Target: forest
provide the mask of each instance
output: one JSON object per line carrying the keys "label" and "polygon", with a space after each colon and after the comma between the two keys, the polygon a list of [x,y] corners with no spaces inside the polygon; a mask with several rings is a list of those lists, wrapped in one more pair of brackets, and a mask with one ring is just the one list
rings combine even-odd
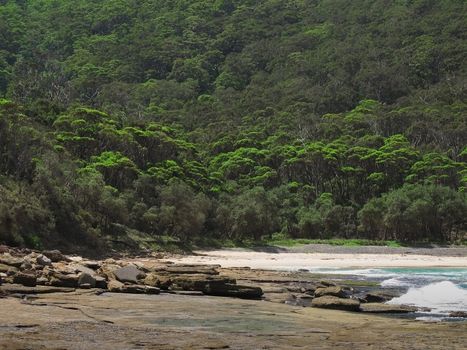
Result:
{"label": "forest", "polygon": [[355,238],[412,242],[466,243],[467,237],[467,5],[463,0],[13,0],[0,0],[0,243],[37,248],[58,247],[66,250],[76,246],[106,249],[111,243],[131,245],[133,241],[194,243],[259,241],[275,236],[294,238]]}

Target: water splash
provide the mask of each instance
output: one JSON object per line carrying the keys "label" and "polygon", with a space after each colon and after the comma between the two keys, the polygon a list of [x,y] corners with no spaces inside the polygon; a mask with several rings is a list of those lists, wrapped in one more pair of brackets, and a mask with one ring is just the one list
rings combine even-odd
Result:
{"label": "water splash", "polygon": [[417,288],[410,288],[407,293],[388,302],[390,304],[402,304],[431,309],[431,313],[438,314],[447,314],[452,311],[467,311],[467,291],[450,281],[443,281],[441,282],[433,283],[423,287]]}

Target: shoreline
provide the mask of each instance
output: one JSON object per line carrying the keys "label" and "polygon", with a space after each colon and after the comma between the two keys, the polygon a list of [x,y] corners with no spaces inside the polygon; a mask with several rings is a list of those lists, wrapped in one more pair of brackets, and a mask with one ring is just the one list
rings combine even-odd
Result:
{"label": "shoreline", "polygon": [[161,260],[187,264],[213,264],[220,265],[225,268],[246,267],[254,269],[279,270],[290,270],[292,265],[295,269],[344,268],[395,268],[399,267],[414,268],[467,268],[467,255],[461,256],[427,255],[407,253],[369,253],[329,252],[325,253],[313,252],[296,252],[292,249],[286,249],[275,252],[269,252],[241,249],[206,250],[195,251],[193,255],[175,255]]}

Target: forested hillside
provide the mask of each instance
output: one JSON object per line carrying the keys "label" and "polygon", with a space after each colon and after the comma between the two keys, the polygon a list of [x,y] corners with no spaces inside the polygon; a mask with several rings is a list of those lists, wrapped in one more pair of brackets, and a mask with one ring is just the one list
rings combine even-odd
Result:
{"label": "forested hillside", "polygon": [[257,240],[275,234],[302,238],[358,237],[378,240],[463,242],[467,228],[467,4],[464,0],[0,0],[0,242],[29,246],[104,246],[110,241],[127,241],[132,237],[189,242],[216,240]]}

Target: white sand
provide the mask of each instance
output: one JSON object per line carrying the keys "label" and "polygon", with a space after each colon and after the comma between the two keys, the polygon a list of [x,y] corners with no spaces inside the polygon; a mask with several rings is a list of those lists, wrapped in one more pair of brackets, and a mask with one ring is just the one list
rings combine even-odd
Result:
{"label": "white sand", "polygon": [[371,268],[394,267],[460,267],[467,268],[467,257],[434,256],[422,255],[388,254],[341,254],[319,253],[268,253],[249,251],[227,250],[220,250],[216,251],[196,251],[197,255],[166,259],[168,261],[187,264],[218,264],[224,267],[247,267],[259,269],[282,270],[286,270],[304,268],[304,269],[327,268]]}

